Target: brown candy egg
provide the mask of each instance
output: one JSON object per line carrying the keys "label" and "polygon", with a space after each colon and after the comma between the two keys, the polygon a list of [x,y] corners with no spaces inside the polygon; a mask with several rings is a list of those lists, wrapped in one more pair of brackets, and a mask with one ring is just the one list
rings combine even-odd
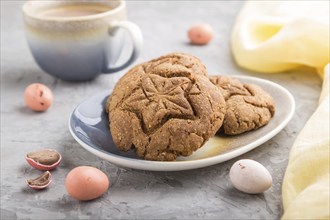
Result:
{"label": "brown candy egg", "polygon": [[46,86],[37,82],[26,87],[24,94],[24,99],[26,106],[35,111],[44,111],[48,109],[52,104],[53,100],[53,95],[50,89]]}

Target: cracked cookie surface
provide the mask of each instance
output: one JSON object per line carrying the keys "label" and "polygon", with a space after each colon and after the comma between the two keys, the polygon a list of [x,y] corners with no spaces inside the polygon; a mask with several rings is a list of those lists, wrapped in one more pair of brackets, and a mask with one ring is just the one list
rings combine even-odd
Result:
{"label": "cracked cookie surface", "polygon": [[237,79],[226,76],[209,76],[210,81],[218,87],[223,94],[226,101],[226,111],[225,118],[223,124],[223,129],[225,134],[231,135],[235,135],[243,133],[248,131],[257,129],[267,124],[271,119],[275,113],[275,103],[273,98],[265,91],[260,87],[256,85],[250,84],[243,84]]}
{"label": "cracked cookie surface", "polygon": [[192,56],[180,53],[173,53],[136,66],[127,73],[119,80],[107,102],[107,111],[109,112],[110,130],[115,144],[120,150],[127,151],[134,148],[137,155],[148,160],[153,160],[168,161],[175,160],[177,156],[188,156],[203,145],[210,137],[214,135],[221,126],[224,118],[225,110],[225,101],[220,91],[207,79],[205,66],[196,58]]}

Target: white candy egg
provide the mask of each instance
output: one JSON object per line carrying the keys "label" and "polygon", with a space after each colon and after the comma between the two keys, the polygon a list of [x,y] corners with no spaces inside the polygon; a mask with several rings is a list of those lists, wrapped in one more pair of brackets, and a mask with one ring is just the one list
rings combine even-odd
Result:
{"label": "white candy egg", "polygon": [[233,164],[230,170],[229,176],[231,181],[235,188],[243,192],[251,194],[256,194],[261,193],[265,191],[271,187],[272,183],[272,177],[267,169],[261,164],[253,160],[247,159],[243,159],[238,161]]}

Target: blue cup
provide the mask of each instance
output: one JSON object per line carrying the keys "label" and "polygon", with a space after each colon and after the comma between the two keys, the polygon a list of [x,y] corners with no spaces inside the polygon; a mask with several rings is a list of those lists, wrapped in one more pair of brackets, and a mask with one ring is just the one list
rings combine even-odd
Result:
{"label": "blue cup", "polygon": [[[136,60],[142,48],[143,40],[142,34],[138,26],[131,22],[126,20],[126,5],[124,1],[116,1],[112,0],[104,1],[66,1],[29,1],[23,5],[23,12],[25,24],[26,37],[32,54],[35,60],[44,71],[53,76],[68,81],[83,81],[90,80],[103,73],[112,73],[126,68]],[[125,29],[129,34],[133,43],[133,49],[127,61],[117,67],[116,63],[123,49],[124,43],[124,32],[119,29]]]}

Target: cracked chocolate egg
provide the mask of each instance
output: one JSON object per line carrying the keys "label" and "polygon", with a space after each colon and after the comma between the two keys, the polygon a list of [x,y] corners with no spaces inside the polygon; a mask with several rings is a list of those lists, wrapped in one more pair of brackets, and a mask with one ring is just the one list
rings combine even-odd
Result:
{"label": "cracked chocolate egg", "polygon": [[35,111],[44,111],[48,109],[52,104],[53,100],[53,95],[50,89],[46,86],[37,82],[26,87],[24,94],[24,99],[26,106]]}
{"label": "cracked chocolate egg", "polygon": [[43,189],[49,186],[52,180],[51,179],[51,173],[48,171],[46,171],[40,176],[34,179],[30,179],[26,180],[27,185],[32,188],[35,189]]}
{"label": "cracked chocolate egg", "polygon": [[55,150],[51,149],[42,149],[37,151],[31,152],[25,155],[25,158],[30,165],[40,170],[51,170],[57,167],[60,163],[62,159],[61,154]]}
{"label": "cracked chocolate egg", "polygon": [[267,124],[275,114],[275,102],[273,98],[264,90],[260,87],[256,85],[252,84],[243,84],[238,80],[234,78],[226,76],[211,76],[210,81],[217,86],[224,96],[226,103],[226,112],[223,124],[224,133],[230,135],[235,135],[243,133],[249,131],[257,129]]}
{"label": "cracked chocolate egg", "polygon": [[188,156],[198,149],[211,137],[215,134],[222,124],[225,112],[225,102],[221,93],[209,80],[206,76],[206,69],[199,59],[190,55],[181,53],[173,53],[136,66],[123,76],[116,85],[107,102],[106,108],[109,113],[110,129],[113,140],[117,147],[124,152],[134,148],[137,155],[142,158],[149,160],[170,161],[175,160],[177,156]]}

